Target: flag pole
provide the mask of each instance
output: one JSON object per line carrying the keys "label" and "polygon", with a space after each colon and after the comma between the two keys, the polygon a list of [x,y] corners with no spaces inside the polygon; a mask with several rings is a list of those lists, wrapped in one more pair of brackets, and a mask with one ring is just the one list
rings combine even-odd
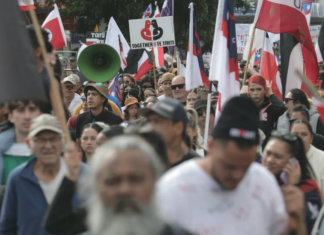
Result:
{"label": "flag pole", "polygon": [[260,75],[261,73],[262,66],[264,51],[264,45],[265,47],[264,43],[265,45],[266,31],[264,31],[263,43],[262,44],[262,49],[260,61],[260,67],[259,65],[260,69]]}
{"label": "flag pole", "polygon": [[211,102],[211,97],[212,87],[212,83],[213,82],[209,81],[209,91],[207,101],[206,118],[205,126],[204,139],[204,146],[203,146],[205,150],[207,150],[207,146],[209,134],[208,131],[209,133],[209,124],[210,118]]}
{"label": "flag pole", "polygon": [[152,57],[153,61],[153,67],[154,77],[154,81],[155,93],[157,94],[156,78],[156,73],[155,58],[154,47],[152,47],[152,55],[153,59]]}
{"label": "flag pole", "polygon": [[244,73],[243,85],[246,85],[247,73],[248,68],[250,63],[251,52],[253,47],[254,40],[256,29],[254,26],[252,33],[251,40],[251,41],[249,49],[248,57],[245,70]]}
{"label": "flag pole", "polygon": [[37,39],[41,48],[43,58],[45,63],[45,67],[47,71],[49,77],[50,83],[50,101],[52,105],[55,115],[59,121],[64,132],[68,142],[72,142],[71,137],[68,129],[66,123],[65,117],[65,113],[63,108],[64,106],[61,96],[59,92],[59,88],[58,83],[54,82],[56,81],[53,74],[53,71],[49,63],[47,56],[47,52],[46,52],[44,40],[42,36],[38,20],[36,16],[36,14],[33,8],[32,7],[30,0],[28,6],[32,22],[34,26],[36,34]]}

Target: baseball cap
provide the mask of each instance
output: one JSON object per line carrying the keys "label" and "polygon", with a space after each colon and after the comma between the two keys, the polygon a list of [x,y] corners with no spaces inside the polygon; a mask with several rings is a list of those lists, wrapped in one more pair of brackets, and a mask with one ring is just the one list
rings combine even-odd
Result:
{"label": "baseball cap", "polygon": [[197,100],[194,105],[194,109],[197,111],[198,109],[207,107],[207,100],[205,99],[199,99],[201,100]]}
{"label": "baseball cap", "polygon": [[144,108],[139,110],[139,115],[146,117],[150,116],[150,115],[155,113],[163,117],[168,118],[174,121],[184,123],[184,129],[186,128],[187,122],[187,117],[186,112],[182,104],[176,100],[171,98],[166,98],[162,100],[159,100],[157,103],[156,102],[152,108]]}
{"label": "baseball cap", "polygon": [[58,120],[55,116],[48,114],[43,114],[34,119],[32,121],[29,132],[28,137],[29,138],[36,136],[39,132],[44,131],[46,130],[55,132],[59,134],[63,135],[63,131],[60,124]]}
{"label": "baseball cap", "polygon": [[69,76],[65,78],[60,82],[63,84],[67,82],[69,82],[73,84],[74,85],[76,85],[76,81],[75,80],[72,76]]}

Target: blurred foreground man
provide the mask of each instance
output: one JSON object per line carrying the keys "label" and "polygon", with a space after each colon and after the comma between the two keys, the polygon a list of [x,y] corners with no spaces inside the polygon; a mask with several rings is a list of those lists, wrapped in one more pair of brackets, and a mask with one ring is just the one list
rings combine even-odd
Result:
{"label": "blurred foreground man", "polygon": [[[14,169],[10,174],[7,182],[3,204],[1,212],[0,227],[0,235],[51,235],[42,226],[42,221],[49,204],[51,204],[67,170],[65,162],[60,156],[63,151],[65,142],[63,131],[57,118],[48,114],[43,114],[32,120],[29,132],[26,142],[30,148],[31,152],[36,157]],[[76,205],[76,200],[71,200],[67,203]],[[80,172],[85,172],[85,166],[83,165]]]}
{"label": "blurred foreground man", "polygon": [[182,227],[193,234],[203,235],[207,234],[246,235],[256,234],[269,235],[281,235],[286,228],[288,219],[282,194],[274,176],[262,166],[255,162],[257,145],[259,140],[258,130],[259,112],[251,99],[242,97],[237,97],[230,100],[225,107],[221,116],[212,134],[212,138],[208,140],[208,155],[204,159],[188,161],[174,168],[164,175],[158,184],[157,196],[165,219]]}
{"label": "blurred foreground man", "polygon": [[111,140],[107,143],[100,146],[93,157],[90,174],[86,179],[84,190],[87,201],[86,208],[81,208],[75,211],[68,202],[70,201],[76,185],[77,177],[79,173],[80,159],[77,155],[76,149],[68,149],[67,153],[65,157],[69,170],[48,212],[44,223],[47,230],[57,234],[77,234],[88,230],[90,235],[186,235],[187,233],[177,227],[168,225],[160,219],[158,214],[159,210],[155,200],[155,183],[163,172],[163,166],[153,148],[145,141],[137,136],[125,136],[125,135]]}

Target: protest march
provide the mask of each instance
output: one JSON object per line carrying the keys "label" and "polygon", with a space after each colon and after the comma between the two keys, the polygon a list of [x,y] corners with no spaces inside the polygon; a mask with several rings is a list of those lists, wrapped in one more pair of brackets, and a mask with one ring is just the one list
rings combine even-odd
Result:
{"label": "protest march", "polygon": [[[245,1],[245,8],[236,0],[209,1],[217,15],[212,24],[203,27],[213,35],[210,47],[205,31],[200,34],[203,9],[197,1],[189,2],[181,23],[178,17],[179,7],[175,0],[152,1],[142,9],[137,18],[127,17],[127,30],[118,15],[108,9],[104,18],[94,23],[94,31],[82,32],[80,25],[93,19],[82,14],[89,9],[78,0],[48,1],[34,0],[2,0],[0,11],[0,138],[0,235],[283,235],[324,235],[324,24],[320,0],[267,0]],[[66,14],[73,11],[78,4],[82,11],[70,21],[77,26],[73,33],[67,26]],[[135,8],[144,5],[139,1],[123,1]],[[181,40],[183,34],[189,39],[184,44]],[[123,3],[115,0],[114,5],[123,7]],[[106,1],[98,1],[95,9]],[[247,23],[242,21],[248,16],[251,20]]]}

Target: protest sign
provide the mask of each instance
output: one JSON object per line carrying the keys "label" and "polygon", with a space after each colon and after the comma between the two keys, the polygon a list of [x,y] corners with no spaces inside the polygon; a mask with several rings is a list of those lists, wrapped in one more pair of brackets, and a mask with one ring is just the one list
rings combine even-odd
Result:
{"label": "protest sign", "polygon": [[236,24],[236,35],[237,49],[237,53],[239,54],[243,54],[247,41],[248,41],[249,33],[250,28],[251,24]]}
{"label": "protest sign", "polygon": [[161,17],[157,18],[141,19],[133,20],[129,20],[130,35],[131,43],[131,49],[141,49],[149,47],[156,47],[175,46],[175,40],[173,22],[173,17]]}

